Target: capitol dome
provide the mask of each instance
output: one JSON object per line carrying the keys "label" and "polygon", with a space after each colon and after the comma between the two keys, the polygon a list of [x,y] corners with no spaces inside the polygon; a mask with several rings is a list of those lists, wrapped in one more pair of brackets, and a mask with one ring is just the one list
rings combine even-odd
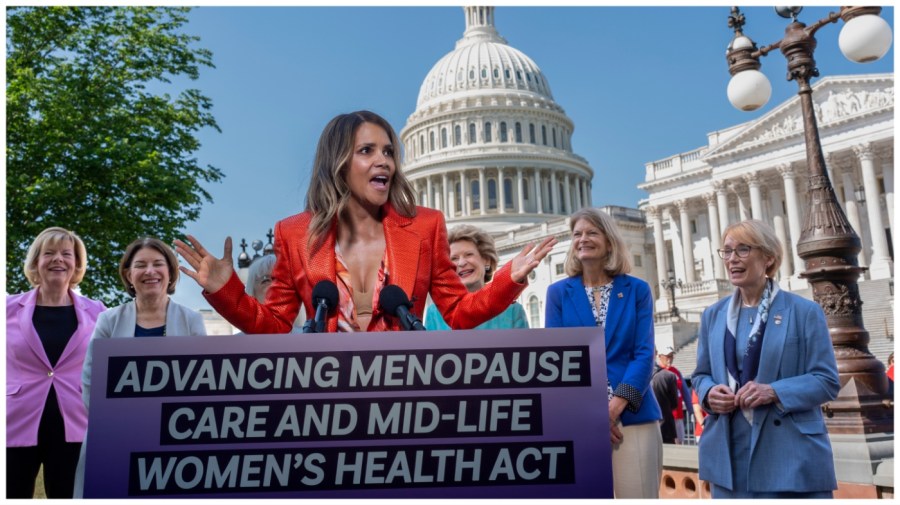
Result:
{"label": "capitol dome", "polygon": [[536,63],[501,37],[494,25],[494,7],[465,6],[465,31],[453,50],[438,61],[423,80],[415,107],[400,135],[404,147],[404,171],[416,188],[420,205],[441,210],[450,224],[470,223],[493,232],[508,231],[517,224],[533,224],[573,212],[590,204],[590,182],[594,174],[586,160],[572,152],[571,137],[574,125],[561,106],[555,102],[547,79]]}
{"label": "capitol dome", "polygon": [[417,108],[426,107],[430,101],[439,101],[448,95],[468,94],[472,95],[493,93],[497,90],[514,90],[552,101],[552,96],[548,83],[540,69],[527,55],[509,45],[498,33],[492,23],[492,19],[480,19],[475,16],[493,16],[493,10],[473,8],[466,12],[467,28],[462,39],[456,43],[456,48],[438,61],[423,81],[418,97]]}

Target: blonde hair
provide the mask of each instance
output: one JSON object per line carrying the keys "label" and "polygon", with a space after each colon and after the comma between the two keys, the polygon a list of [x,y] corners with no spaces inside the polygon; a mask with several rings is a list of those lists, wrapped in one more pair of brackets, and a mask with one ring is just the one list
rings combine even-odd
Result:
{"label": "blonde hair", "polygon": [[[570,218],[570,231],[574,231],[576,225],[580,220],[585,220],[600,230],[606,238],[609,246],[607,261],[604,267],[604,272],[611,277],[622,274],[630,273],[632,268],[629,249],[612,217],[597,208],[589,207],[575,212]],[[572,240],[564,265],[565,272],[569,277],[581,275],[583,271],[583,265],[576,255],[576,241]]]}
{"label": "blonde hair", "polygon": [[468,241],[474,244],[480,255],[488,264],[488,268],[485,273],[485,282],[489,282],[492,278],[493,274],[496,270],[499,261],[494,240],[491,235],[477,227],[470,225],[460,225],[455,227],[448,232],[448,243],[452,244],[459,241]]}
{"label": "blonde hair", "polygon": [[752,219],[730,224],[722,233],[722,244],[730,234],[739,243],[759,248],[765,256],[775,259],[774,263],[766,268],[767,277],[774,278],[783,260],[783,245],[776,235],[774,229],[763,221]]}
{"label": "blonde hair", "polygon": [[175,293],[176,284],[179,278],[178,260],[172,248],[162,241],[156,238],[146,237],[134,241],[128,245],[120,263],[118,272],[121,280],[126,290],[130,296],[135,297],[136,293],[134,286],[130,283],[127,277],[127,273],[130,269],[134,257],[138,251],[147,248],[153,249],[162,254],[166,260],[169,277],[169,282],[167,286],[167,293],[171,295]]}
{"label": "blonde hair", "polygon": [[39,255],[45,245],[54,246],[65,240],[72,242],[75,255],[75,271],[69,283],[69,288],[74,288],[82,281],[87,269],[87,257],[85,245],[80,237],[72,231],[59,227],[50,227],[41,231],[29,247],[23,266],[24,274],[32,287],[38,286],[42,283],[37,265]]}
{"label": "blonde hair", "polygon": [[319,139],[313,166],[313,173],[306,197],[306,210],[312,213],[309,242],[311,246],[324,237],[335,218],[343,214],[351,198],[350,189],[346,181],[346,172],[353,153],[356,132],[362,124],[369,123],[379,126],[386,132],[394,149],[392,157],[395,169],[389,188],[388,200],[398,213],[406,217],[414,217],[416,213],[416,197],[412,185],[401,171],[400,162],[401,143],[394,130],[384,118],[372,112],[363,110],[336,116],[325,127]]}

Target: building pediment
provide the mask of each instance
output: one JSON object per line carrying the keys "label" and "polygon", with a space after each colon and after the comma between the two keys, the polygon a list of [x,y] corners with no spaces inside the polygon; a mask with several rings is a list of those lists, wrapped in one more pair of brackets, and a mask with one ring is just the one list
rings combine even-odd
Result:
{"label": "building pediment", "polygon": [[[824,134],[828,129],[837,127],[850,121],[858,121],[867,117],[888,113],[893,117],[894,99],[894,82],[892,73],[826,77],[813,85],[813,97],[814,109],[820,132]],[[708,152],[702,159],[712,164],[717,160],[738,157],[749,151],[756,151],[787,142],[803,141],[803,124],[799,96],[794,96],[755,121],[748,123],[743,130]]]}

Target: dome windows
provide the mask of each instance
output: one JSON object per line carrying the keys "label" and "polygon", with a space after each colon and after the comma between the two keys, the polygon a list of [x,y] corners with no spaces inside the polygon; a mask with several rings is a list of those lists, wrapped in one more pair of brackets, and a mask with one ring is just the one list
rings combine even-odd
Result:
{"label": "dome windows", "polygon": [[495,79],[499,79],[499,68],[495,67],[493,70],[493,76]]}
{"label": "dome windows", "polygon": [[448,135],[447,130],[444,126],[444,128],[441,128],[441,148],[447,148],[448,146]]}
{"label": "dome windows", "polygon": [[507,123],[505,122],[501,122],[500,125],[500,142],[504,142],[502,143],[508,142],[508,138]]}
{"label": "dome windows", "polygon": [[516,143],[522,143],[522,127],[520,122],[516,122],[515,125],[515,139]]}
{"label": "dome windows", "polygon": [[461,143],[461,126],[457,124],[454,128],[454,146],[459,146]]}
{"label": "dome windows", "polygon": [[547,144],[547,133],[546,126],[542,124],[541,128],[542,138],[542,144],[546,146]]}
{"label": "dome windows", "polygon": [[491,123],[489,122],[485,122],[484,129],[484,143],[488,143],[492,142],[492,132]]}
{"label": "dome windows", "polygon": [[476,126],[474,123],[470,123],[469,128],[468,143],[471,144],[475,144],[477,140],[476,130]]}
{"label": "dome windows", "polygon": [[505,77],[508,81],[511,77],[511,74],[509,69],[507,67],[504,72]]}
{"label": "dome windows", "polygon": [[536,144],[535,131],[535,126],[532,122],[530,125],[529,123],[529,142],[532,144]]}

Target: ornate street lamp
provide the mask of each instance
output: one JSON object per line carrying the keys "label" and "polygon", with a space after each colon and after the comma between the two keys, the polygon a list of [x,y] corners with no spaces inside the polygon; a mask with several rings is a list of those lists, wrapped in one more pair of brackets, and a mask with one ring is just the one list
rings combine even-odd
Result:
{"label": "ornate street lamp", "polygon": [[667,279],[661,281],[662,287],[667,291],[670,309],[670,317],[675,318],[679,318],[679,313],[675,299],[675,289],[676,287],[680,289],[683,287],[683,281],[680,279],[676,279],[674,270],[669,269],[667,273]]}
{"label": "ornate street lamp", "polygon": [[[254,240],[251,245],[252,248],[255,252],[252,257],[247,253],[246,249],[248,245],[244,238],[241,239],[241,243],[239,245],[242,250],[238,257],[238,268],[248,268],[253,261],[263,255],[274,254],[273,238],[274,238],[273,230],[270,228],[267,234],[268,242],[264,245],[261,240]],[[259,254],[261,250],[263,254]]]}
{"label": "ornate street lamp", "polygon": [[775,7],[780,16],[791,19],[783,39],[760,49],[741,31],[746,19],[735,6],[727,23],[735,32],[726,54],[732,78],[728,86],[728,98],[740,110],[754,110],[767,103],[772,87],[760,71],[760,58],[777,48],[786,56],[788,68],[787,79],[798,82],[804,128],[809,181],[809,208],[797,245],[797,253],[805,263],[805,271],[800,275],[810,283],[815,301],[821,305],[826,315],[835,351],[842,386],[838,398],[825,406],[830,433],[848,434],[889,433],[893,431],[893,412],[886,401],[887,383],[884,367],[868,350],[869,336],[864,327],[857,280],[864,269],[858,265],[858,254],[861,249],[860,239],[849,223],[835,196],[833,187],[827,173],[812,102],[810,79],[819,75],[813,56],[816,45],[815,33],[824,26],[844,20],[838,44],[846,57],[857,62],[869,62],[881,58],[890,48],[892,37],[890,26],[879,16],[881,7],[843,7],[809,26],[796,20],[803,7]]}

